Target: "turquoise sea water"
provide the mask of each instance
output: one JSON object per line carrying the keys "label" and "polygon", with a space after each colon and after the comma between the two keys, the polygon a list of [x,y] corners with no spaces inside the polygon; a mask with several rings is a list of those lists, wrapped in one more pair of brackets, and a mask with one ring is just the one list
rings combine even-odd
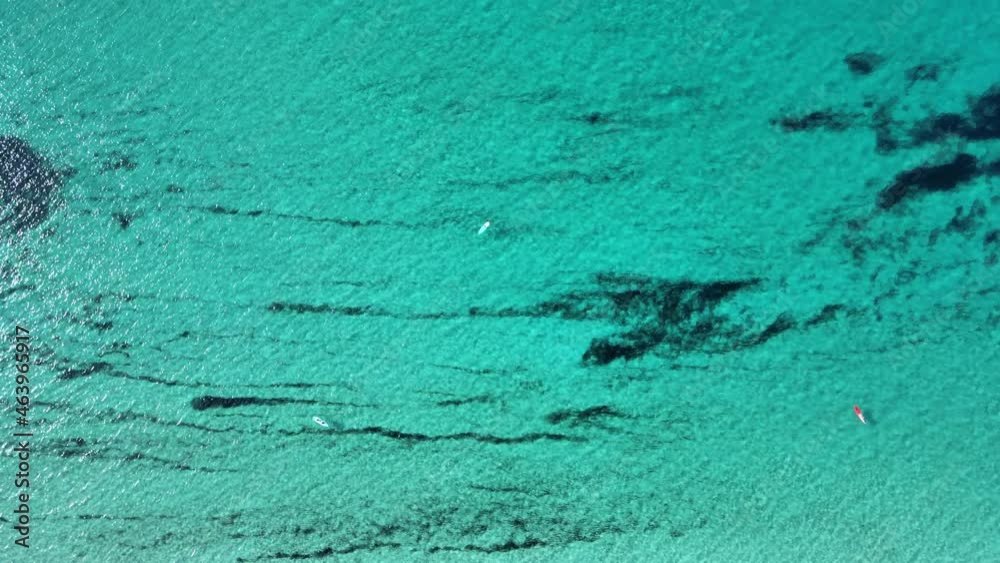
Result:
{"label": "turquoise sea water", "polygon": [[[0,22],[1,319],[9,345],[3,355],[0,561],[314,561],[360,562],[1000,561],[1000,399],[997,395],[1000,329],[1000,102],[1000,5],[995,0],[802,3],[509,1],[441,2],[69,2],[3,1]],[[30,549],[15,545],[17,444],[30,428]],[[14,327],[31,330],[29,424],[17,426]]]}

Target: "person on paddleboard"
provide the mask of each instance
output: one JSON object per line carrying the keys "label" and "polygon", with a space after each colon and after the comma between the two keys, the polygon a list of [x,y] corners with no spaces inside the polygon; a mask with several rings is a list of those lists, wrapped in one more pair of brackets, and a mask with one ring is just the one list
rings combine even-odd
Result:
{"label": "person on paddleboard", "polygon": [[858,418],[863,424],[867,425],[867,422],[865,417],[859,406],[855,405],[854,406],[854,412]]}

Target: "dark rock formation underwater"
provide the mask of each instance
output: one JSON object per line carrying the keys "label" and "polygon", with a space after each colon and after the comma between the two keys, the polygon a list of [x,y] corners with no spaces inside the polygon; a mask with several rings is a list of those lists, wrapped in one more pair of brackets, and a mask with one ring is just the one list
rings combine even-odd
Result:
{"label": "dark rock formation underwater", "polygon": [[70,174],[53,169],[48,161],[38,153],[26,142],[16,137],[0,137],[0,200],[3,204],[0,214],[0,224],[5,238],[12,236],[16,237],[27,229],[35,228],[47,219],[64,177]]}

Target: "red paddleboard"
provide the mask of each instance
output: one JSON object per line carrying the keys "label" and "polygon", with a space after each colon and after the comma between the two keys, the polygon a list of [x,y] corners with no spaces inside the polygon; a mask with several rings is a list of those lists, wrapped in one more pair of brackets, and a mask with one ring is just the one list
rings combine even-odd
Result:
{"label": "red paddleboard", "polygon": [[856,405],[852,408],[854,408],[854,412],[858,418],[863,424],[867,425],[867,422],[859,406]]}

